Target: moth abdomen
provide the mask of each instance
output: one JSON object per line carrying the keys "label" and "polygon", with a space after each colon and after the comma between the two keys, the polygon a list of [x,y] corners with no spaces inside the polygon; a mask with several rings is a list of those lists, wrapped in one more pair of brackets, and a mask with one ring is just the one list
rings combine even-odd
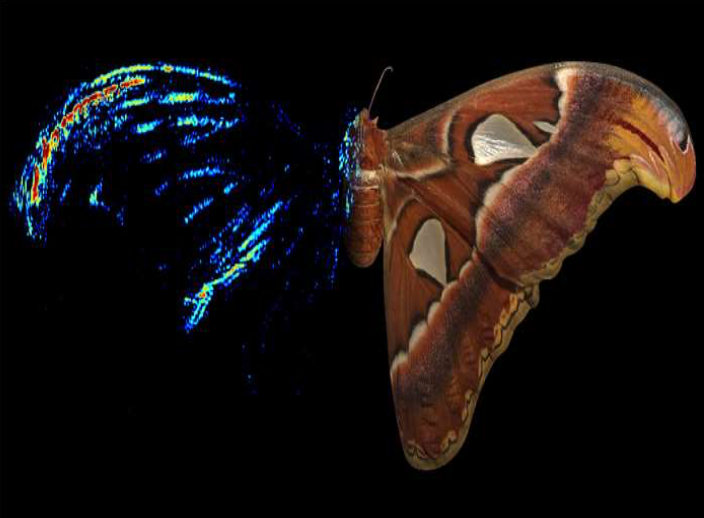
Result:
{"label": "moth abdomen", "polygon": [[340,151],[340,167],[345,181],[346,217],[345,244],[351,261],[358,267],[366,267],[372,264],[378,255],[384,237],[383,208],[381,192],[381,174],[383,170],[382,159],[387,153],[386,132],[378,129],[375,120],[370,120],[368,110],[364,109],[348,126]]}
{"label": "moth abdomen", "polygon": [[348,220],[345,235],[345,244],[351,261],[358,267],[366,267],[372,264],[378,255],[383,239],[383,211],[381,200],[380,189],[378,185],[369,185],[367,186],[350,186],[351,192],[351,201]]}

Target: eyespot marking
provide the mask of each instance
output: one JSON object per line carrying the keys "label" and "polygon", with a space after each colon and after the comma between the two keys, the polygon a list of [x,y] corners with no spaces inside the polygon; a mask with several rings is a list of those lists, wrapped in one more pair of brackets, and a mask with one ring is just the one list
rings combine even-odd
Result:
{"label": "eyespot marking", "polygon": [[444,287],[447,283],[447,272],[445,242],[445,232],[439,220],[435,219],[428,219],[421,226],[415,236],[412,250],[409,256],[410,261],[416,269],[424,271]]}
{"label": "eyespot marking", "polygon": [[477,165],[488,165],[500,160],[530,158],[536,151],[536,147],[516,125],[505,116],[498,114],[493,114],[477,126],[471,138],[471,143],[474,156],[474,160]]}

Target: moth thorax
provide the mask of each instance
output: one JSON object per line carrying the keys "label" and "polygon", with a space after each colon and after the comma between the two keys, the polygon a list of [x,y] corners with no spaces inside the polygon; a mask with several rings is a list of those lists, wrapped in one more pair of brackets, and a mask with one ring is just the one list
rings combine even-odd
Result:
{"label": "moth thorax", "polygon": [[349,186],[350,192],[349,212],[345,236],[345,243],[350,259],[356,266],[367,267],[373,263],[380,249],[383,239],[383,210],[377,171],[371,171],[359,170],[360,182],[354,182]]}

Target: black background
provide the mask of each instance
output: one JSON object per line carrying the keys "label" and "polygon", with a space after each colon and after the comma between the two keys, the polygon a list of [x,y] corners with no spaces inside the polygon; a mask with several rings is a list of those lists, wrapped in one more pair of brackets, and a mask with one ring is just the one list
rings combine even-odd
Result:
{"label": "black background", "polygon": [[[75,505],[91,493],[110,506],[140,498],[177,500],[207,487],[210,495],[245,498],[244,484],[322,480],[361,492],[368,484],[419,481],[425,484],[458,482],[468,498],[491,488],[534,484],[551,493],[572,495],[577,503],[601,502],[605,496],[688,501],[701,467],[701,389],[699,243],[701,235],[698,187],[676,207],[639,188],[626,193],[603,217],[581,252],[567,260],[559,277],[541,285],[541,303],[520,326],[509,349],[492,370],[477,407],[468,439],[456,459],[437,473],[418,473],[406,464],[398,440],[388,380],[381,265],[358,271],[343,257],[337,289],[328,293],[287,338],[308,341],[306,396],[296,397],[271,389],[259,397],[242,397],[238,348],[230,328],[215,321],[209,332],[185,341],[159,313],[164,300],[158,288],[125,267],[130,253],[108,236],[87,232],[72,242],[41,249],[29,243],[8,207],[9,191],[46,118],[48,105],[55,105],[70,87],[124,64],[155,60],[214,67],[285,105],[293,118],[322,140],[337,134],[345,107],[366,105],[381,70],[388,64],[396,68],[379,93],[375,109],[382,127],[392,126],[489,79],[534,65],[565,60],[601,61],[628,69],[658,84],[683,110],[696,143],[701,132],[701,83],[696,74],[697,20],[670,2],[657,8],[586,5],[477,6],[433,3],[382,8],[375,4],[231,6],[202,4],[144,7],[137,4],[24,6],[2,4],[2,152],[1,156],[2,278],[2,497],[5,508]],[[272,376],[291,367],[287,362],[271,365]],[[129,291],[138,283],[145,289],[137,302]],[[176,57],[188,55],[227,57],[205,59]]]}

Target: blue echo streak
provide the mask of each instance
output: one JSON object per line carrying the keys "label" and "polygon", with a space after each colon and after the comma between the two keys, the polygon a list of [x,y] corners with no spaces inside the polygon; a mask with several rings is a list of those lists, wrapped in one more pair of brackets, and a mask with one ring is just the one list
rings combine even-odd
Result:
{"label": "blue echo streak", "polygon": [[[277,311],[286,314],[308,298],[305,293],[333,283],[337,266],[340,222],[339,177],[327,146],[313,143],[280,105],[245,94],[240,84],[225,76],[189,67],[157,63],[125,67],[109,72],[68,92],[66,100],[42,130],[22,172],[13,198],[29,237],[44,243],[47,238],[48,221],[62,217],[62,210],[69,206],[102,211],[118,225],[151,233],[144,238],[154,246],[153,268],[156,276],[176,272],[181,310],[179,325],[187,334],[202,326],[213,301],[229,298],[243,282],[280,275],[280,293],[262,295],[273,298],[261,325],[266,327]],[[135,84],[83,111],[60,140],[41,187],[41,204],[27,199],[36,166],[41,159],[42,139],[49,139],[52,131],[74,108],[75,104],[97,90],[131,82]],[[261,329],[261,347],[269,330]],[[157,226],[171,223],[176,229]]]}
{"label": "blue echo streak", "polygon": [[136,133],[141,134],[147,133],[153,131],[164,121],[160,120],[155,120],[147,123],[138,124],[135,128]]}
{"label": "blue echo streak", "polygon": [[[216,289],[229,287],[234,281],[247,272],[259,261],[272,238],[262,236],[272,224],[277,213],[282,209],[288,208],[288,204],[278,200],[276,203],[256,220],[253,229],[237,248],[236,260],[232,261],[233,250],[223,246],[222,242],[216,239],[217,247],[210,257],[210,264],[217,264],[218,276],[212,280],[205,283],[197,293],[189,295],[184,298],[184,306],[190,309],[191,313],[184,326],[187,332],[192,331],[206,315],[208,306],[212,299]],[[231,228],[235,232],[244,221],[245,217],[236,218]]]}
{"label": "blue echo streak", "polygon": [[209,206],[214,202],[214,198],[209,197],[199,203],[193,207],[189,214],[184,218],[184,223],[189,224],[192,222],[196,215],[205,209]]}
{"label": "blue echo streak", "polygon": [[226,174],[224,170],[218,167],[205,166],[207,167],[190,170],[183,173],[180,178],[183,180],[195,179],[197,178],[217,176]]}

